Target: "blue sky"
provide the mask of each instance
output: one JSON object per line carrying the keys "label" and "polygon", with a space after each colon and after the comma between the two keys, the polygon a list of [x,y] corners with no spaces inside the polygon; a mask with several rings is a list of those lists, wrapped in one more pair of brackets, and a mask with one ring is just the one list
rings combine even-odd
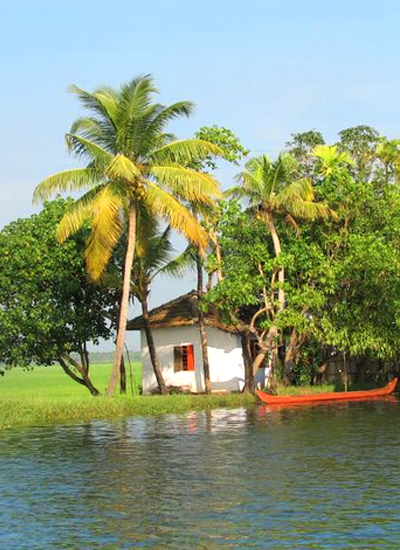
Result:
{"label": "blue sky", "polygon": [[[63,138],[71,122],[82,113],[76,99],[67,92],[68,85],[74,83],[90,91],[102,84],[116,86],[138,74],[154,74],[164,104],[187,98],[198,105],[194,116],[173,128],[180,137],[188,137],[202,125],[218,124],[231,128],[254,153],[261,151],[275,155],[293,133],[316,128],[332,143],[341,129],[367,123],[389,137],[399,137],[400,62],[399,51],[400,5],[399,1],[337,0],[333,2],[288,0],[281,2],[266,0],[146,0],[69,0],[65,2],[44,0],[0,0],[0,52],[1,57],[0,118],[0,228],[14,219],[30,215],[34,210],[30,201],[35,185],[48,174],[74,164],[67,154]],[[223,168],[220,177],[225,187],[238,168]],[[168,296],[170,289],[164,282],[162,295]]]}

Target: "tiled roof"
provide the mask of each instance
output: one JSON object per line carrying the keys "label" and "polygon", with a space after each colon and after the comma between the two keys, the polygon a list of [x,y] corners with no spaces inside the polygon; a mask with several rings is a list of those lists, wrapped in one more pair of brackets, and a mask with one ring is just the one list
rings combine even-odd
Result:
{"label": "tiled roof", "polygon": [[[198,296],[197,292],[193,290],[187,294],[181,296],[153,309],[149,313],[149,319],[151,328],[161,328],[196,325],[199,319]],[[217,313],[215,311],[204,313],[204,318],[205,324],[229,332],[238,332],[238,328],[234,326],[229,326],[225,325],[219,321]],[[127,330],[140,330],[143,326],[143,316],[141,315],[128,322],[127,326]]]}

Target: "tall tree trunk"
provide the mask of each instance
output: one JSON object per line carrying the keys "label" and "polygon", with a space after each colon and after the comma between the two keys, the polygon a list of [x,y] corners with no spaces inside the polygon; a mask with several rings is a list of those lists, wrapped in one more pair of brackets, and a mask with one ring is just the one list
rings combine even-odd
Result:
{"label": "tall tree trunk", "polygon": [[285,351],[284,362],[284,367],[283,378],[284,384],[288,385],[291,381],[291,373],[293,369],[294,363],[294,353],[296,346],[298,342],[298,335],[296,329],[293,329],[290,334],[289,343]]}
{"label": "tall tree trunk", "polygon": [[164,395],[169,393],[165,383],[160,364],[158,358],[154,341],[149,321],[148,307],[147,302],[147,297],[144,297],[141,301],[143,316],[143,321],[146,338],[147,343],[152,364],[154,373],[155,374],[159,389],[161,394]]}
{"label": "tall tree trunk", "polygon": [[254,393],[255,387],[254,376],[253,363],[251,355],[250,344],[250,338],[248,333],[243,333],[241,337],[242,351],[243,360],[244,364],[245,378],[245,384],[242,391],[244,393]]}
{"label": "tall tree trunk", "polygon": [[271,368],[269,376],[268,385],[270,391],[276,393],[278,385],[278,377],[277,373],[278,361],[278,344],[277,340],[278,334],[278,328],[274,326],[269,329],[267,337],[268,347],[271,352]]}
{"label": "tall tree trunk", "polygon": [[209,235],[212,242],[214,246],[215,254],[217,262],[217,271],[216,269],[217,279],[220,283],[223,279],[222,268],[222,264],[221,249],[219,244],[217,231],[210,231]]}
{"label": "tall tree trunk", "polygon": [[[204,377],[205,383],[205,393],[210,395],[211,391],[211,385],[210,370],[208,352],[208,345],[206,329],[204,319],[204,315],[199,306],[199,330],[201,343],[203,366]],[[198,298],[199,303],[203,295],[203,271],[201,258],[200,251],[197,251],[196,257],[197,267],[197,286]]]}
{"label": "tall tree trunk", "polygon": [[[126,371],[124,358],[123,354],[121,358],[120,369],[120,394],[126,394]],[[122,292],[121,291],[119,298],[119,306],[117,310],[116,317],[117,317],[116,322],[116,326],[117,332],[118,334],[119,327],[119,323],[121,307],[122,296]]]}
{"label": "tall tree trunk", "polygon": [[[285,295],[283,286],[285,278],[284,267],[280,267],[278,274],[278,282],[280,283],[280,287],[278,290],[278,297],[279,305],[278,312],[284,308],[285,299]],[[279,237],[273,222],[271,219],[268,224],[273,242],[274,249],[275,255],[278,258],[281,254],[281,246]]]}
{"label": "tall tree trunk", "polygon": [[116,343],[116,348],[113,366],[106,392],[108,396],[113,395],[119,380],[120,372],[120,366],[124,348],[125,336],[129,305],[131,273],[134,258],[136,239],[136,205],[133,204],[130,211],[128,227],[128,238],[127,249],[125,259],[123,287],[118,327],[118,331]]}
{"label": "tall tree trunk", "polygon": [[267,354],[267,351],[265,350],[260,350],[256,357],[255,358],[252,364],[253,376],[253,378],[255,374],[258,369],[259,368],[260,368]]}

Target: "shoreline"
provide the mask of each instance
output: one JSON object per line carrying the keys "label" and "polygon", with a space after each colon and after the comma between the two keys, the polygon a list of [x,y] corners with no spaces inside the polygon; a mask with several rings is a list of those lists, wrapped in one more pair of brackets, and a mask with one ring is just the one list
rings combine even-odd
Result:
{"label": "shoreline", "polygon": [[257,399],[252,394],[239,394],[231,393],[224,395],[189,395],[185,394],[161,396],[157,395],[128,397],[124,396],[112,397],[100,396],[85,400],[70,398],[14,398],[10,397],[0,400],[0,431],[21,427],[47,426],[63,424],[89,422],[93,420],[112,420],[126,418],[133,416],[156,416],[166,414],[179,414],[194,411],[209,410],[223,408],[235,408],[251,406],[257,404]]}

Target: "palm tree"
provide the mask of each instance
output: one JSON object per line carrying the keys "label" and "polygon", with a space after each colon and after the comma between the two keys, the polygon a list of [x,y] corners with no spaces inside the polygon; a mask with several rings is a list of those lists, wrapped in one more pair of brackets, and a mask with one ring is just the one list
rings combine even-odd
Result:
{"label": "palm tree", "polygon": [[[244,171],[236,178],[241,182],[240,186],[230,189],[229,194],[247,199],[251,210],[253,210],[257,219],[262,219],[268,227],[272,239],[275,256],[279,257],[281,253],[281,242],[275,224],[275,216],[281,216],[297,229],[296,217],[311,220],[327,217],[332,212],[322,203],[315,202],[314,189],[311,182],[308,178],[296,179],[297,163],[294,158],[287,154],[281,154],[274,163],[265,155],[252,159],[246,163]],[[285,299],[283,286],[284,282],[284,268],[280,267],[278,275],[279,287],[278,293],[279,307],[283,309]]]}
{"label": "palm tree", "polygon": [[[332,212],[322,203],[315,202],[314,191],[311,181],[307,178],[297,179],[297,162],[290,154],[281,154],[275,162],[271,161],[266,155],[251,159],[246,163],[244,171],[237,178],[241,185],[228,190],[229,195],[245,198],[249,204],[249,209],[257,219],[262,220],[267,226],[272,239],[275,257],[279,258],[282,251],[281,241],[276,226],[276,218],[281,217],[297,229],[296,217],[311,220],[328,217]],[[285,294],[284,287],[285,277],[284,266],[279,266],[278,271],[278,301],[275,311],[275,315],[283,310],[285,305]],[[268,332],[266,340],[271,344],[277,338],[277,328],[273,325]],[[259,354],[254,363],[254,369],[260,365],[266,354],[264,349]],[[274,288],[275,272],[270,285]]]}
{"label": "palm tree", "polygon": [[312,154],[317,160],[316,171],[318,175],[324,178],[334,177],[342,171],[355,164],[351,156],[345,151],[339,151],[338,146],[319,145],[313,149]]}
{"label": "palm tree", "polygon": [[151,328],[149,318],[148,298],[151,291],[151,286],[155,278],[160,274],[176,277],[180,277],[190,264],[191,260],[188,250],[184,252],[177,257],[173,257],[173,248],[170,240],[171,230],[170,225],[161,233],[158,224],[154,217],[149,217],[142,208],[139,213],[140,222],[138,226],[135,255],[132,272],[131,293],[141,303],[144,329],[153,369],[161,394],[168,393],[159,362]]}
{"label": "palm tree", "polygon": [[99,280],[125,227],[128,235],[125,256],[123,286],[114,363],[107,391],[108,396],[113,394],[117,385],[124,344],[129,301],[131,272],[135,249],[138,204],[142,203],[157,217],[167,220],[171,226],[181,232],[191,241],[205,248],[208,236],[182,202],[193,200],[209,204],[218,193],[218,184],[212,176],[187,168],[192,163],[211,154],[220,155],[218,147],[200,139],[178,140],[171,134],[164,131],[167,124],[177,117],[191,115],[193,104],[184,100],[166,107],[154,101],[154,95],[158,92],[150,75],[137,77],[117,90],[107,87],[99,88],[91,94],[73,85],[70,89],[92,115],[76,119],[66,137],[70,152],[80,158],[87,159],[86,167],[62,171],[47,178],[38,185],[34,194],[34,201],[42,201],[61,192],[84,192],[62,219],[57,232],[58,239],[63,242],[89,220],[91,229],[86,248],[86,259],[89,276],[94,280]]}

